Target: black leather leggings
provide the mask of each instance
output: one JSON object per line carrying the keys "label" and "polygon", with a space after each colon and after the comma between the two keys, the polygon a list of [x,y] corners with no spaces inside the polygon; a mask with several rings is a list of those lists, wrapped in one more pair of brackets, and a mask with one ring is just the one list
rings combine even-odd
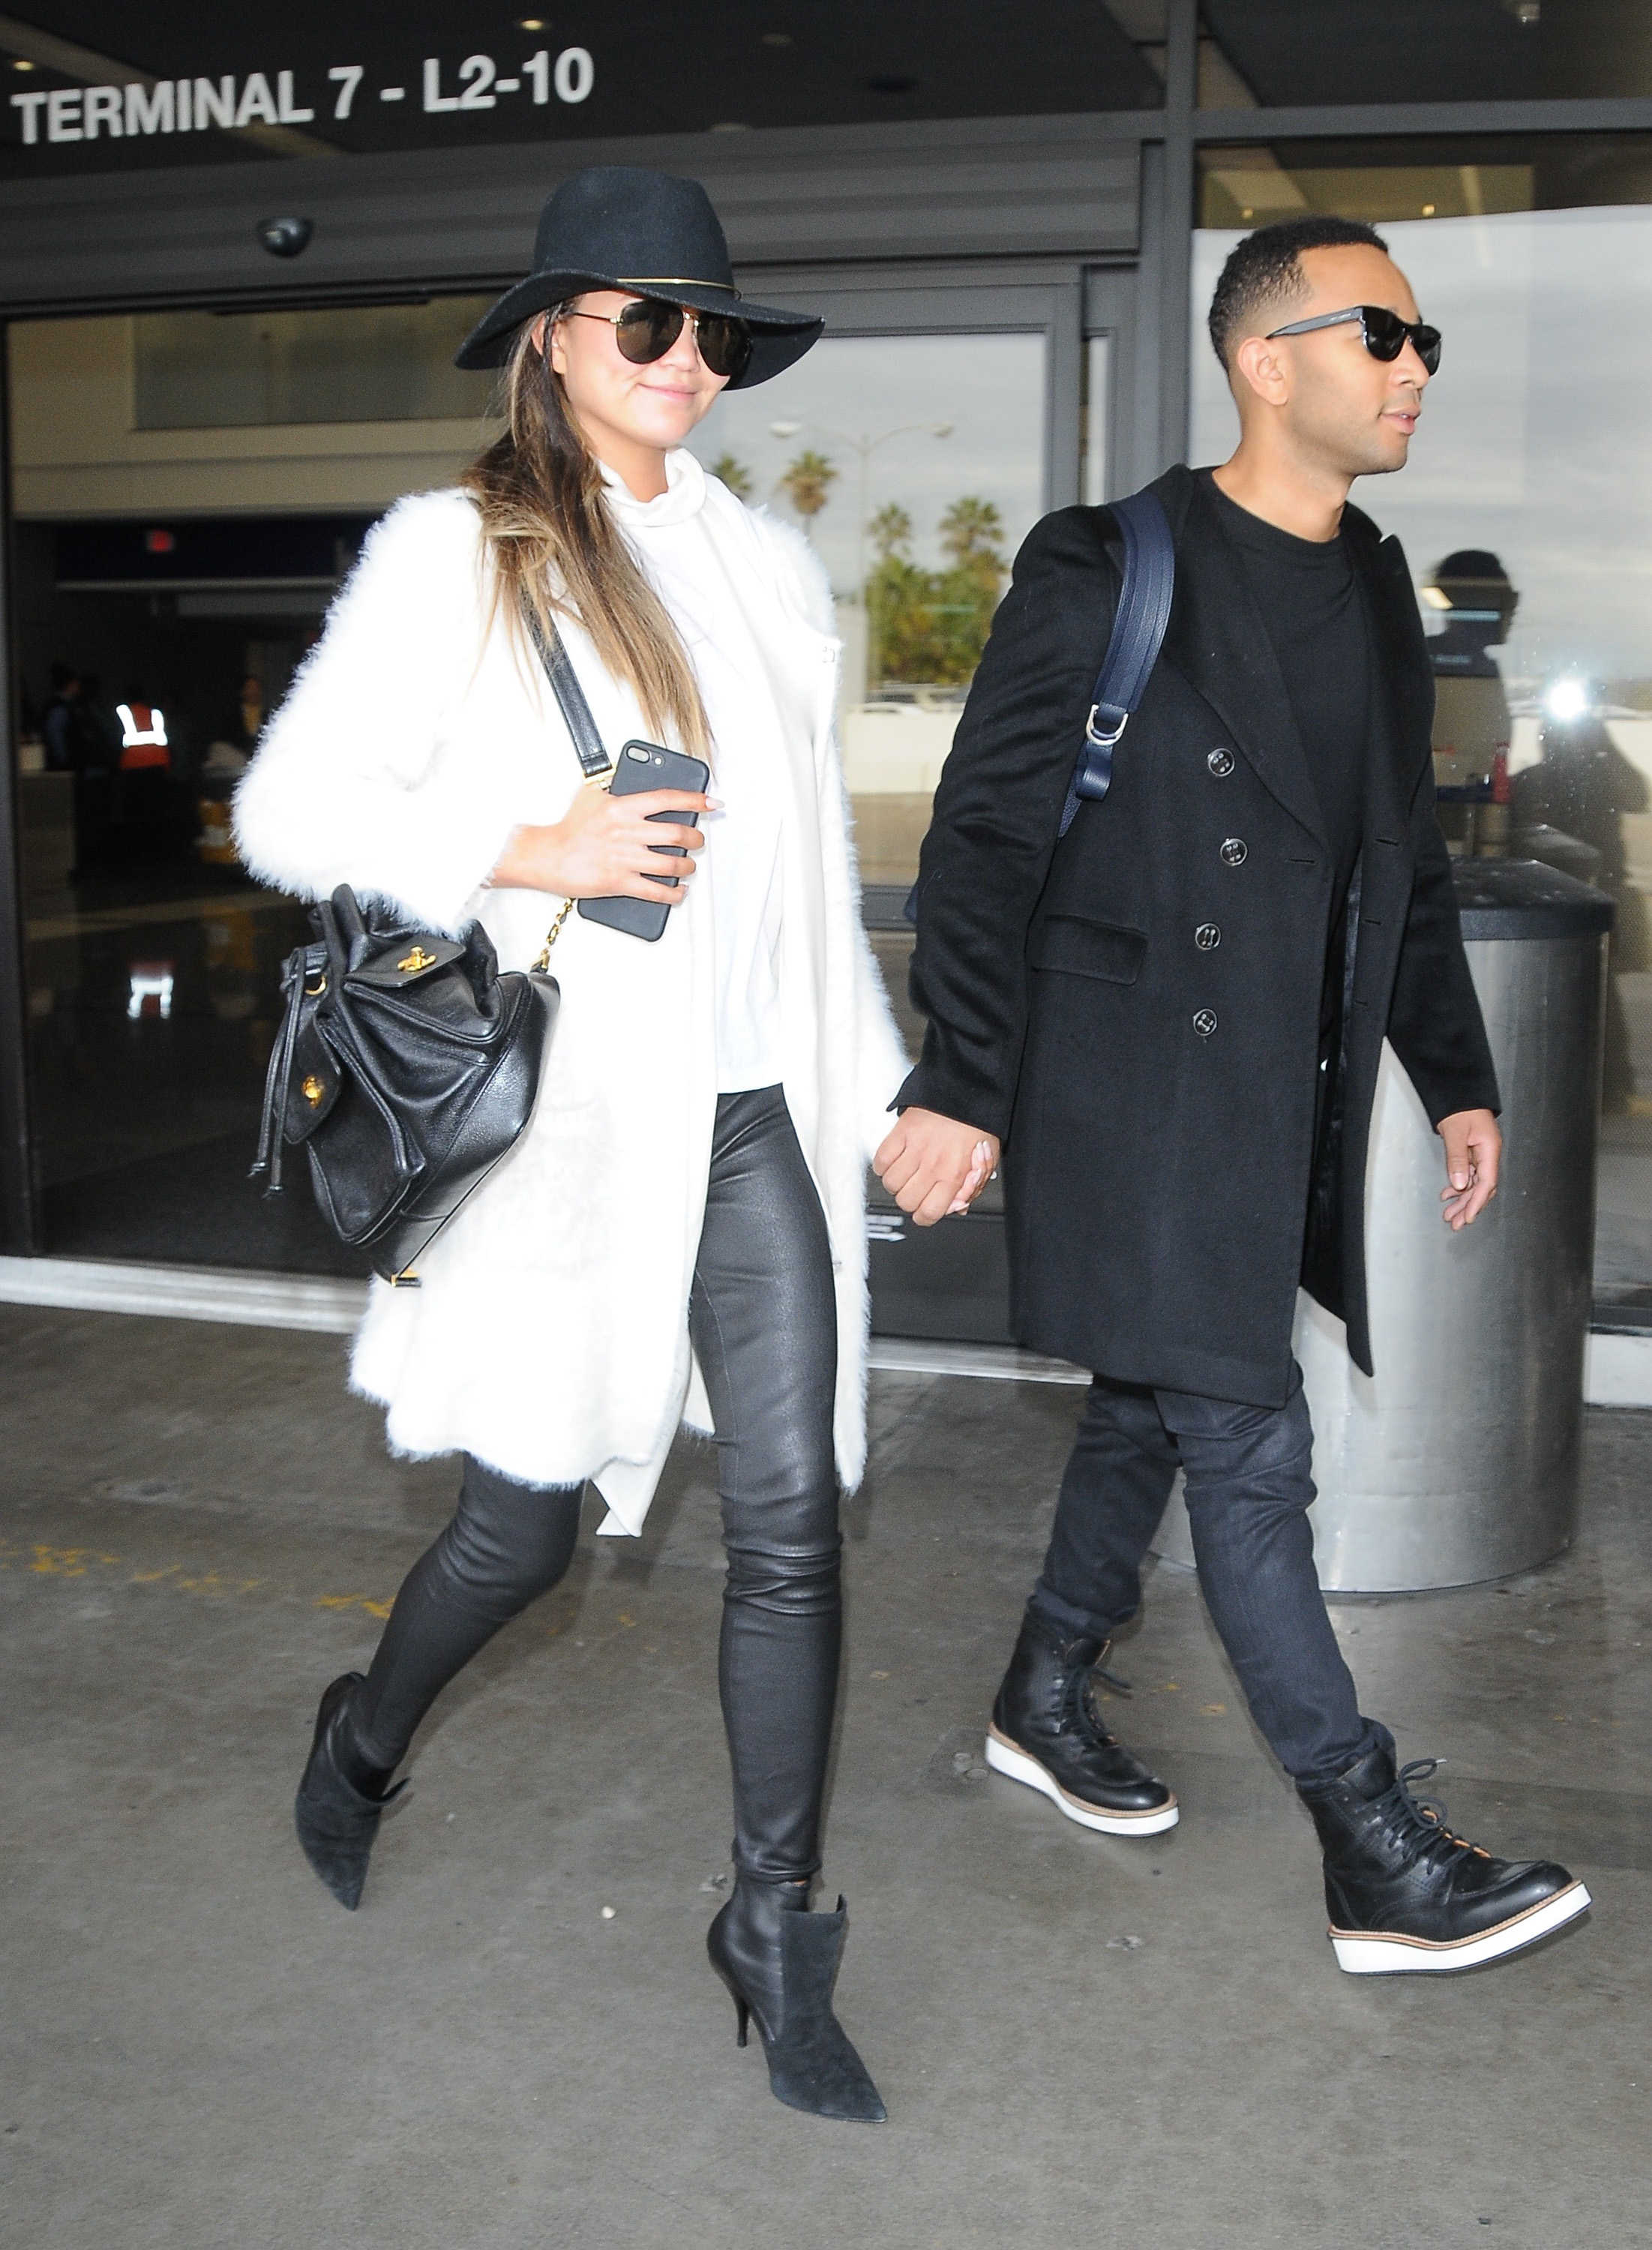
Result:
{"label": "black leather leggings", "polygon": [[[726,1563],[719,1655],[719,1688],[733,1765],[737,1868],[764,1880],[790,1880],[818,1869],[820,1810],[834,1709],[841,1632],[840,1549],[833,1439],[836,1336],[833,1273],[825,1221],[779,1087],[719,1097],[705,1219],[691,1292],[690,1331],[713,1410]],[[360,1749],[371,1764],[393,1770],[439,1692],[499,1628],[563,1577],[575,1550],[582,1494],[519,1485],[467,1456],[456,1515],[406,1577],[353,1715]]]}

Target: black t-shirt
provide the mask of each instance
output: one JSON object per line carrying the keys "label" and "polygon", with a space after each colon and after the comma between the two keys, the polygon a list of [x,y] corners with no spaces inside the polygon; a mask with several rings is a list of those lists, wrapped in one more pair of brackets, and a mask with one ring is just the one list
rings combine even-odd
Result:
{"label": "black t-shirt", "polygon": [[1359,847],[1371,695],[1371,656],[1366,610],[1343,534],[1320,543],[1289,534],[1235,504],[1206,473],[1207,490],[1229,541],[1237,549],[1280,669],[1314,784],[1335,864],[1332,925],[1337,925]]}

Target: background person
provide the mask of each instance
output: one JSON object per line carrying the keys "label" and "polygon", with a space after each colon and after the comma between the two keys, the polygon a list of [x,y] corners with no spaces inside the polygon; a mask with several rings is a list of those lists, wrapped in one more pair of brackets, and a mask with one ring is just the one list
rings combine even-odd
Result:
{"label": "background person", "polygon": [[912,995],[929,1025],[878,1169],[905,1210],[935,1219],[1004,1142],[1015,1332],[1020,1342],[1098,1370],[1061,1489],[1050,1545],[994,1711],[988,1757],[1089,1827],[1147,1833],[1175,1817],[1170,1791],[1101,1729],[1088,1675],[1140,1599],[1140,1566],[1181,1465],[1202,1593],[1258,1726],[1300,1790],[1319,1831],[1337,1958],[1349,1970],[1463,1967],[1527,1944],[1589,1903],[1562,1867],[1505,1863],[1456,1839],[1411,1795],[1386,1728],[1363,1715],[1318,1590],[1310,1526],[1311,1428],[1291,1342],[1298,1281],[1346,1322],[1350,1353],[1370,1372],[1362,1219],[1368,1123],[1385,1032],[1442,1138],[1449,1225],[1474,1224],[1497,1190],[1497,1082],[1462,943],[1448,855],[1432,810],[1430,667],[1404,555],[1346,501],[1355,478],[1402,467],[1440,345],[1378,235],[1353,222],[1305,217],[1258,231],[1236,247],[1215,289],[1209,328],[1240,412],[1240,446],[1215,472],[1174,468],[1156,483],[1177,548],[1175,600],[1162,655],[1117,756],[1111,792],[1057,831],[1118,595],[1106,510],[1070,507],[1045,519],[1024,544],[946,768],[922,855]]}
{"label": "background person", "polygon": [[46,770],[72,774],[75,852],[71,880],[101,867],[106,858],[112,813],[110,781],[114,762],[106,731],[78,669],[61,661],[51,667],[51,693],[41,723]]}
{"label": "background person", "polygon": [[1426,643],[1435,684],[1432,736],[1438,818],[1452,847],[1473,856],[1502,856],[1509,845],[1509,763],[1513,723],[1495,649],[1505,644],[1520,601],[1497,556],[1488,550],[1462,549],[1445,556],[1422,590],[1432,607],[1444,606],[1444,627]]}
{"label": "background person", "polygon": [[[693,811],[670,924],[655,945],[575,916],[554,954],[562,998],[542,1099],[523,1141],[423,1260],[417,1292],[377,1284],[353,1357],[354,1387],[385,1404],[396,1451],[466,1455],[457,1516],[406,1579],[370,1667],[327,1688],[297,1806],[300,1839],[321,1880],[353,1907],[390,1779],[433,1699],[488,1637],[568,1569],[588,1480],[627,1532],[639,1530],[679,1420],[716,1430],[727,1562],[719,1676],[733,1773],[736,1884],[707,1941],[744,2026],[755,2014],[779,2097],[818,2113],[875,2121],[884,2107],[830,2008],[844,1913],[809,1914],[837,1674],[841,1612],[837,1476],[852,1487],[864,1461],[865,1163],[906,1065],[863,930],[833,725],[836,667],[829,588],[796,535],[747,511],[682,445],[727,383],[759,383],[802,355],[821,322],[738,298],[721,229],[699,183],[629,168],[590,168],[562,185],[542,214],[533,273],[503,297],[461,349],[462,366],[504,364],[510,426],[455,491],[403,501],[379,527],[239,790],[237,818],[245,860],[265,880],[315,896],[346,880],[443,931],[483,921],[506,969],[533,961],[559,900],[660,896],[657,812]],[[518,616],[520,597],[554,612],[611,756],[641,735],[710,757],[716,796],[589,790]]]}

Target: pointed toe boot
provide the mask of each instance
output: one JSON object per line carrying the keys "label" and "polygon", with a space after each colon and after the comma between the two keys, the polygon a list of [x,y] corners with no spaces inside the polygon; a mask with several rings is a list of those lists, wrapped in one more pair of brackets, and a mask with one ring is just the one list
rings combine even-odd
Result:
{"label": "pointed toe boot", "polygon": [[709,1959],[736,2004],[738,2044],[746,2046],[748,2019],[756,2020],[774,2095],[788,2106],[816,2115],[857,2122],[884,2122],[887,2111],[868,2072],[832,2011],[832,1996],[847,1930],[844,1901],[830,1914],[808,1911],[806,1882],[759,1883],[738,1876],[734,1894],[712,1922],[706,1938]]}
{"label": "pointed toe boot", "polygon": [[351,1701],[364,1681],[361,1674],[348,1673],[334,1681],[321,1696],[311,1750],[295,1799],[294,1818],[299,1840],[311,1867],[334,1898],[351,1911],[359,1905],[372,1847],[384,1806],[407,1787],[405,1781],[388,1788],[389,1775],[367,1764],[355,1750],[348,1730]]}

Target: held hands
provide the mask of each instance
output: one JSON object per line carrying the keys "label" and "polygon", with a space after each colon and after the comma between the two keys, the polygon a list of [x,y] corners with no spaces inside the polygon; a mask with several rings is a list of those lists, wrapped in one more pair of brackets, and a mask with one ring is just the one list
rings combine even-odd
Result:
{"label": "held hands", "polygon": [[945,1216],[966,1213],[995,1171],[1001,1154],[998,1138],[951,1118],[917,1107],[905,1110],[873,1157],[875,1170],[900,1208],[923,1226],[933,1225]]}
{"label": "held hands", "polygon": [[693,857],[662,856],[660,846],[692,854],[702,851],[706,839],[699,829],[673,823],[649,825],[650,816],[664,811],[689,811],[699,817],[721,808],[704,794],[663,790],[616,797],[601,788],[582,787],[561,821],[550,825],[524,826],[515,831],[489,879],[492,887],[536,889],[569,899],[624,896],[680,905],[697,865]]}
{"label": "held hands", "polygon": [[1443,1143],[1449,1184],[1442,1192],[1442,1218],[1456,1232],[1471,1224],[1496,1194],[1500,1163],[1501,1134],[1494,1115],[1486,1108],[1451,1114],[1441,1121],[1436,1128]]}

